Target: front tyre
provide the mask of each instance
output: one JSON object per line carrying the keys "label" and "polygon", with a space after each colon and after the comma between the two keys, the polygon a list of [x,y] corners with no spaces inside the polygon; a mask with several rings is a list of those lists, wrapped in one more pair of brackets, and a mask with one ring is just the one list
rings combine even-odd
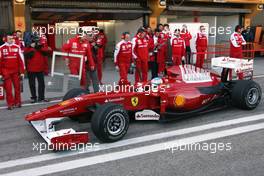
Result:
{"label": "front tyre", "polygon": [[122,106],[115,104],[111,103],[108,103],[101,105],[95,112],[92,117],[91,124],[91,125],[93,132],[97,138],[103,142],[114,142],[119,140],[123,138],[127,132],[129,125],[129,116],[126,110],[124,110]]}
{"label": "front tyre", "polygon": [[260,86],[255,82],[251,80],[241,80],[236,82],[232,90],[232,102],[235,107],[246,110],[251,110],[256,108],[260,102],[262,93]]}

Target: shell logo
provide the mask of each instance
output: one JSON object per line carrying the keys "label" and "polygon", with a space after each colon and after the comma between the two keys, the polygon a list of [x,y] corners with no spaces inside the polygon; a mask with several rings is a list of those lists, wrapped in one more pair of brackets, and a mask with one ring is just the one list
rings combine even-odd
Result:
{"label": "shell logo", "polygon": [[182,106],[184,105],[186,100],[184,96],[180,95],[177,95],[174,100],[174,101],[175,106],[179,106],[177,107]]}
{"label": "shell logo", "polygon": [[71,101],[69,100],[65,100],[67,101],[64,101],[58,104],[61,106],[64,106],[69,104]]}

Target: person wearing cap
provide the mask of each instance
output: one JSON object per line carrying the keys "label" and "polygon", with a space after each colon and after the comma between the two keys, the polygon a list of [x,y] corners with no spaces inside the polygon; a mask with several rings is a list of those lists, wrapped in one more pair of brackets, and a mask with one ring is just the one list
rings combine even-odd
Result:
{"label": "person wearing cap", "polygon": [[80,71],[82,72],[81,86],[85,87],[86,85],[86,76],[85,67],[86,65],[91,71],[96,70],[95,68],[95,64],[91,51],[90,45],[88,41],[86,40],[85,35],[86,35],[80,28],[79,31],[75,38],[71,38],[63,45],[62,50],[63,51],[69,53],[82,55],[84,56],[84,60],[83,64],[84,64],[83,69],[84,70],[80,70],[80,58],[72,57],[67,57],[68,61],[68,65],[70,72],[70,74],[77,75],[78,75]]}
{"label": "person wearing cap", "polygon": [[186,51],[185,50],[186,56],[186,64],[191,64],[191,52],[190,41],[192,38],[192,36],[190,32],[189,32],[186,24],[185,23],[182,27],[181,33],[180,36],[184,39],[185,43]]}
{"label": "person wearing cap", "polygon": [[148,41],[145,36],[146,36],[145,30],[143,28],[139,28],[135,37],[133,38],[132,43],[132,54],[134,59],[136,63],[135,82],[135,83],[142,82],[146,82],[148,79],[148,66],[149,54],[149,50]]}
{"label": "person wearing cap", "polygon": [[[48,67],[48,55],[51,55],[52,51],[48,46],[45,40],[43,40],[43,36],[39,38],[35,38],[29,46],[25,47],[24,53],[25,59],[26,67],[28,78],[29,86],[31,94],[31,103],[41,102],[45,102],[49,101],[45,98],[45,86],[44,75],[48,75],[49,72]],[[38,96],[37,98],[36,89],[36,84],[35,82],[37,78],[38,84]]]}
{"label": "person wearing cap", "polygon": [[122,35],[122,39],[116,46],[114,54],[114,62],[116,66],[116,68],[119,72],[120,77],[119,81],[119,85],[123,85],[130,84],[130,83],[127,78],[127,76],[130,66],[132,62],[132,44],[130,41],[130,33],[128,32],[124,32]]}
{"label": "person wearing cap", "polygon": [[197,52],[196,57],[196,67],[203,68],[203,66],[205,58],[206,53],[205,53],[207,50],[208,41],[206,33],[206,30],[204,26],[202,24],[200,27],[200,30],[195,37],[196,51]]}
{"label": "person wearing cap", "polygon": [[239,25],[238,24],[235,28],[235,32],[231,35],[230,40],[230,57],[237,58],[243,58],[242,44],[243,45],[247,44],[246,43],[245,39],[244,38],[241,33],[242,31],[242,27]]}
{"label": "person wearing cap", "polygon": [[[4,80],[4,86],[6,93],[6,98],[8,109],[11,110],[15,107],[21,107],[21,92],[20,81],[21,77],[24,77],[24,72],[25,68],[24,63],[22,59],[23,58],[21,50],[19,46],[14,43],[14,37],[12,33],[8,33],[6,37],[6,43],[1,46],[0,49],[0,78]],[[11,87],[14,87],[14,96],[13,93],[13,88]]]}
{"label": "person wearing cap", "polygon": [[180,65],[185,59],[185,43],[184,39],[180,36],[180,29],[175,29],[174,34],[175,35],[171,38],[172,54],[172,60],[174,65]]}

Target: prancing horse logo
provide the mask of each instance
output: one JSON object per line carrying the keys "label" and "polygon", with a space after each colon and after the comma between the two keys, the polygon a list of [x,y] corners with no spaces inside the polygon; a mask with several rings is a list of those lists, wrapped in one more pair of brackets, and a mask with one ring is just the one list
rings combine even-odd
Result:
{"label": "prancing horse logo", "polygon": [[138,105],[138,97],[132,97],[131,100],[132,106],[134,106],[134,107]]}

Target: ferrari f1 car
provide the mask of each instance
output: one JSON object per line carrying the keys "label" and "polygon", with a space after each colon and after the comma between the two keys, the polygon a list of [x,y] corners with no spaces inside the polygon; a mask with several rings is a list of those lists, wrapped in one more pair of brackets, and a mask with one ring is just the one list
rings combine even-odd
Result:
{"label": "ferrari f1 car", "polygon": [[259,85],[255,82],[251,80],[229,80],[228,75],[230,67],[225,64],[221,75],[205,69],[201,69],[191,65],[187,65],[173,66],[167,69],[166,77],[157,78],[145,83],[133,85],[125,85],[111,92],[103,92],[88,94],[87,91],[80,88],[70,90],[64,97],[62,102],[29,114],[25,117],[48,143],[52,145],[61,143],[69,145],[88,142],[89,138],[88,132],[77,132],[73,129],[55,130],[55,125],[58,120],[69,117],[76,120],[80,116],[84,116],[91,121],[91,128],[96,137],[103,142],[114,142],[119,140],[124,137],[127,132],[131,118],[138,120],[157,120],[162,121],[177,117],[196,116],[197,114],[215,110],[229,106],[234,106],[241,109],[247,110],[251,110],[257,107],[260,102],[262,93]]}

